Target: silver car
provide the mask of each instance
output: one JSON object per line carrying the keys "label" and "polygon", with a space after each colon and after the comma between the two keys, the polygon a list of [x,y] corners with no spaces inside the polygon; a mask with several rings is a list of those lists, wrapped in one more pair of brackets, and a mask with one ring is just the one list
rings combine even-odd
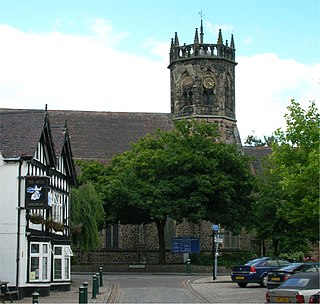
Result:
{"label": "silver car", "polygon": [[267,290],[266,297],[266,303],[308,303],[310,296],[320,291],[319,280],[319,272],[307,272],[293,275],[290,277],[276,289]]}

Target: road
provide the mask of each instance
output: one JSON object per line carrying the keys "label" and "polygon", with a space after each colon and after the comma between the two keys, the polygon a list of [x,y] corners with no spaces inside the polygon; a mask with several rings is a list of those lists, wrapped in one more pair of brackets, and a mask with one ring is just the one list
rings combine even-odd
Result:
{"label": "road", "polygon": [[111,274],[106,279],[114,286],[112,295],[109,300],[110,303],[264,303],[266,290],[258,285],[249,284],[247,288],[239,288],[236,284],[229,282],[214,282],[207,276],[189,275],[162,275],[140,274]]}

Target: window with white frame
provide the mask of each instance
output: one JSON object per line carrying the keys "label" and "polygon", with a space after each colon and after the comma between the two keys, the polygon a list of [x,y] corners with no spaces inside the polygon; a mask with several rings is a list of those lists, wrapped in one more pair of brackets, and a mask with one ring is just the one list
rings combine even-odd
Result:
{"label": "window with white frame", "polygon": [[69,245],[57,245],[55,246],[54,247],[54,264],[53,271],[54,277],[53,275],[54,280],[69,280],[70,278],[70,271],[71,260],[71,256],[73,256],[73,253]]}
{"label": "window with white frame", "polygon": [[36,242],[31,242],[30,245],[30,253],[29,276],[29,280],[32,281],[46,281],[50,280],[50,244],[48,243]]}
{"label": "window with white frame", "polygon": [[52,198],[52,216],[53,220],[59,222],[63,222],[63,216],[62,209],[63,211],[62,204],[63,197],[60,193],[53,191]]}

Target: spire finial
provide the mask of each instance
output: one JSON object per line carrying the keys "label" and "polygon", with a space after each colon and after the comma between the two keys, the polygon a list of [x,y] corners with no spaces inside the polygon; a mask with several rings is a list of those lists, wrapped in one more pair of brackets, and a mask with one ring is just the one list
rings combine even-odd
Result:
{"label": "spire finial", "polygon": [[231,34],[231,42],[230,47],[234,49],[235,47],[233,34]]}
{"label": "spire finial", "polygon": [[199,14],[201,18],[200,33],[200,44],[203,44],[203,38],[204,34],[203,31],[203,26],[202,19],[205,15],[203,14],[202,9],[199,13]]}
{"label": "spire finial", "polygon": [[223,44],[222,33],[220,28],[219,30],[219,34],[217,42],[217,44]]}
{"label": "spire finial", "polygon": [[174,44],[176,47],[179,46],[179,41],[177,32],[175,32]]}
{"label": "spire finial", "polygon": [[194,44],[199,44],[199,42],[198,29],[197,27],[195,31]]}

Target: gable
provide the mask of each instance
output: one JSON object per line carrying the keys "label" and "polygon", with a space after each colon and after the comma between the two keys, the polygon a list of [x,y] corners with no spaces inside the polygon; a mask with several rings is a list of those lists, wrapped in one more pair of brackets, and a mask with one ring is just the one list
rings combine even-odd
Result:
{"label": "gable", "polygon": [[[50,125],[48,112],[44,110],[23,110],[1,109],[0,112],[0,152],[4,160],[9,159],[18,159],[20,158],[41,164],[44,171],[49,168],[53,168],[70,178],[72,184],[76,184],[76,177],[72,155],[70,141],[68,133],[66,129],[62,127],[58,127],[52,130]],[[36,171],[29,174],[38,174]]]}
{"label": "gable", "polygon": [[21,157],[26,158],[32,158],[37,148],[38,143],[40,140],[44,126],[45,116],[45,111],[41,110],[17,110],[1,109],[0,114],[0,150],[4,158],[17,158]]}

